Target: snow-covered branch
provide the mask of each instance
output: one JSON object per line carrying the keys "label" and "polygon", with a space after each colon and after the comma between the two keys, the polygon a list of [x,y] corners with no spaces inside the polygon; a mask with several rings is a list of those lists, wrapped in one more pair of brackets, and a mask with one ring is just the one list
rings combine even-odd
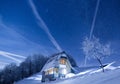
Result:
{"label": "snow-covered branch", "polygon": [[96,59],[96,58],[100,59],[106,57],[106,56],[110,56],[111,52],[110,43],[104,44],[100,43],[100,41],[98,37],[97,39],[94,35],[93,38],[89,39],[88,37],[85,38],[82,44],[83,53],[85,54],[86,59],[85,60],[87,60],[87,59],[90,60],[91,58]]}

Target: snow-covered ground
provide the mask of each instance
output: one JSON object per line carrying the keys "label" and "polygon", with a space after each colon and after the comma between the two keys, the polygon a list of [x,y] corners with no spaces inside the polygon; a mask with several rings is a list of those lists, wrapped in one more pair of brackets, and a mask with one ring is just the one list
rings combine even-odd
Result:
{"label": "snow-covered ground", "polygon": [[42,77],[41,73],[38,73],[30,77],[24,79],[14,84],[40,84],[41,82]]}
{"label": "snow-covered ground", "polygon": [[[101,69],[90,69],[79,73],[74,75],[75,74],[70,74],[69,73],[68,78],[61,80],[52,81],[47,83],[42,83],[43,84],[120,84],[120,66],[117,67],[111,66],[115,63],[113,62],[111,63],[105,67],[105,72],[103,73]],[[39,72],[38,74],[36,74],[30,77],[16,83],[14,84],[41,84],[41,75]]]}

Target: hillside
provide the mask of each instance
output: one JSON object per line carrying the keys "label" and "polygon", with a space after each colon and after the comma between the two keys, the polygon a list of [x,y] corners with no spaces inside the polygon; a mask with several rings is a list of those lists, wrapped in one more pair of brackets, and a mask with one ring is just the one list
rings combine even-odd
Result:
{"label": "hillside", "polygon": [[[74,77],[67,78],[62,80],[58,80],[50,82],[44,83],[47,84],[75,84],[73,83],[78,84],[82,84],[80,83],[85,84],[91,84],[89,83],[96,84],[119,84],[120,76],[120,66],[116,67],[112,66],[113,63],[110,63],[109,65],[105,67],[105,73],[102,72],[101,69],[90,69],[83,72],[77,73],[79,74],[71,75]],[[36,74],[30,77],[16,83],[14,84],[42,84],[40,80],[41,80],[41,74],[39,73],[37,74]]]}

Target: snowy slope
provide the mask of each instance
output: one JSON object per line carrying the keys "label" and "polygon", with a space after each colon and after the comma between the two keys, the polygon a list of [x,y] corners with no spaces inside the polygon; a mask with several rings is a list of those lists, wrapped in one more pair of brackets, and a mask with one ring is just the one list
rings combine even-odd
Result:
{"label": "snowy slope", "polygon": [[[99,69],[93,69],[87,70],[83,72],[81,72],[75,75],[72,76],[74,77],[63,79],[65,80],[58,80],[46,83],[42,83],[45,84],[120,84],[119,81],[120,83],[120,66],[116,67],[112,66],[113,63],[110,63],[109,65],[105,67],[105,73],[101,72],[103,70]],[[16,83],[15,84],[43,84],[41,83],[40,83],[41,77],[40,73],[37,74],[33,76],[23,80]]]}
{"label": "snowy slope", "polygon": [[119,75],[120,71],[120,70],[113,70],[115,71],[110,71],[105,73],[101,73],[97,74],[99,73],[95,74],[91,74],[83,76],[79,77],[81,76],[71,78],[71,79],[66,80],[58,82],[54,82],[51,84],[120,84],[119,81],[120,83],[120,73]]}
{"label": "snowy slope", "polygon": [[14,84],[40,84],[41,82],[42,77],[41,73],[37,73],[39,74],[36,74],[30,77],[24,79]]}

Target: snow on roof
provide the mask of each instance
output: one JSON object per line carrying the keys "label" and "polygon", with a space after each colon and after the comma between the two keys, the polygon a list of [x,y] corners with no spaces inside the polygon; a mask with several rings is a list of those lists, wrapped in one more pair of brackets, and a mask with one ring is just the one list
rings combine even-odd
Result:
{"label": "snow on roof", "polygon": [[51,68],[55,66],[56,62],[55,60],[52,61],[46,64],[45,65],[43,68],[44,71],[46,71],[46,70]]}
{"label": "snow on roof", "polygon": [[51,68],[56,66],[58,62],[57,61],[62,57],[67,57],[67,55],[63,52],[56,54],[50,57],[50,58],[44,66],[42,70],[40,71],[45,71]]}

